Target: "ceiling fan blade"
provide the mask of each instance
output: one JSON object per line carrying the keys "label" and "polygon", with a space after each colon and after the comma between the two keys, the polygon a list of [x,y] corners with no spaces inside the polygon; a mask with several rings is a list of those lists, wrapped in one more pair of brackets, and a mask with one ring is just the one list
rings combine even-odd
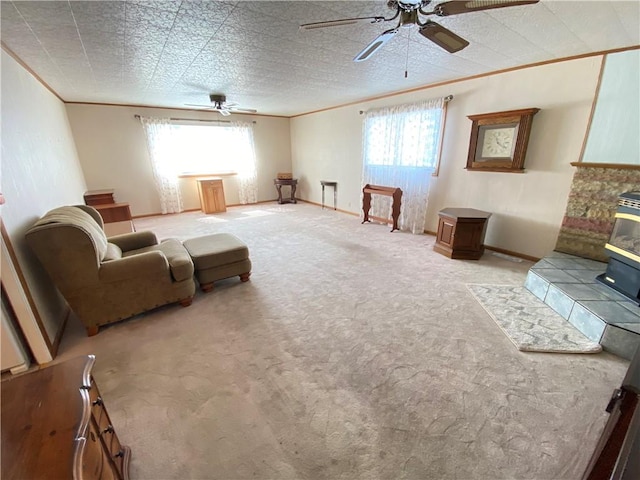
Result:
{"label": "ceiling fan blade", "polygon": [[384,45],[392,38],[397,34],[399,28],[394,28],[384,32],[375,39],[356,56],[353,61],[358,62],[364,61],[371,57],[376,51]]}
{"label": "ceiling fan blade", "polygon": [[439,16],[446,16],[472,12],[486,10],[490,9],[532,4],[538,3],[539,0],[472,0],[470,1],[452,1],[444,2],[434,7],[433,13]]}
{"label": "ceiling fan blade", "polygon": [[221,115],[225,116],[229,116],[231,114],[229,110],[222,108],[220,109],[216,109]]}
{"label": "ceiling fan blade", "polygon": [[383,22],[386,18],[379,16],[375,16],[373,17],[363,17],[342,19],[330,21],[317,22],[305,24],[301,24],[299,28],[302,30],[310,30],[320,28],[330,27],[337,26],[349,25],[361,23],[378,23]]}
{"label": "ceiling fan blade", "polygon": [[234,108],[236,107],[230,109],[234,112],[251,113],[257,113],[257,110],[253,109],[239,108]]}
{"label": "ceiling fan blade", "polygon": [[428,21],[419,29],[419,33],[442,48],[450,53],[454,53],[463,49],[470,44],[469,42],[446,28],[432,21]]}

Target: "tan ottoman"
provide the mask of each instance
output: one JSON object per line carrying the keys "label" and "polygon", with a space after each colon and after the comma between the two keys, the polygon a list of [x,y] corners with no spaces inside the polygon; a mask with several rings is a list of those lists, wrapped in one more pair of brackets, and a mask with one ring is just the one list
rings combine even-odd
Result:
{"label": "tan ottoman", "polygon": [[214,281],[238,275],[242,282],[248,282],[251,270],[251,264],[247,245],[238,238],[233,235],[225,233],[221,233],[192,238],[183,242],[184,246],[193,260],[196,278],[200,284],[202,291],[206,292],[212,290]]}

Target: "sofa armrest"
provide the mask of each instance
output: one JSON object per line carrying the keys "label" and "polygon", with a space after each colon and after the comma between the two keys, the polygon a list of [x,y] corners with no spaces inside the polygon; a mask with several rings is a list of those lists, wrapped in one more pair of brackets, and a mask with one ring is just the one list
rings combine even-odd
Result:
{"label": "sofa armrest", "polygon": [[151,251],[107,262],[101,264],[98,273],[99,281],[108,283],[122,281],[128,279],[133,279],[152,276],[158,277],[163,275],[170,278],[169,264],[164,254],[159,251]]}
{"label": "sofa armrest", "polygon": [[135,250],[150,246],[157,245],[158,241],[156,235],[151,231],[141,231],[137,232],[129,233],[108,237],[108,242],[113,243],[119,247],[124,252]]}

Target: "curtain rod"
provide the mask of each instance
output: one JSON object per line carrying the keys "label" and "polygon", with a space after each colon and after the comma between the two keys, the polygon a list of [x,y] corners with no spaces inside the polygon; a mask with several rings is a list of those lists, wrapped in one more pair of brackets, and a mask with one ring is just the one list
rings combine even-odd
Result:
{"label": "curtain rod", "polygon": [[[449,95],[443,98],[444,102],[447,103],[454,99],[453,95]],[[367,112],[363,110],[360,110],[359,113],[361,115]]]}
{"label": "curtain rod", "polygon": [[[185,121],[204,122],[225,123],[232,123],[231,121],[227,120],[222,120],[204,119],[200,119],[178,118],[172,118],[174,117],[168,119],[171,121]],[[141,118],[141,116],[135,113],[134,118],[139,119]],[[255,120],[250,123],[256,124]]]}

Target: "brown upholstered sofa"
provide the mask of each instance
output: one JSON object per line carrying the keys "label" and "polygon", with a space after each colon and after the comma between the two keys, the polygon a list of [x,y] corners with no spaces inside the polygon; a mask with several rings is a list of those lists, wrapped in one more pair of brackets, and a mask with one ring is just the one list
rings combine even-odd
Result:
{"label": "brown upholstered sofa", "polygon": [[100,326],[124,319],[164,304],[179,302],[184,306],[189,305],[195,292],[194,269],[192,260],[179,240],[167,239],[159,243],[154,233],[149,231],[136,232],[107,238],[103,230],[102,218],[94,208],[82,205],[57,208],[47,213],[26,232],[26,240],[74,312],[84,324],[89,336],[96,334]]}

